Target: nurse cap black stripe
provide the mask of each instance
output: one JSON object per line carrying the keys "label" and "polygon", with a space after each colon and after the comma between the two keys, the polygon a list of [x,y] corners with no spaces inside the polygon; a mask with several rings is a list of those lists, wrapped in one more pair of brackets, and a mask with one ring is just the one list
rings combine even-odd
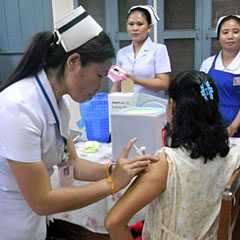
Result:
{"label": "nurse cap black stripe", "polygon": [[64,16],[59,20],[55,23],[55,32],[58,37],[58,41],[57,44],[61,44],[62,46],[65,50],[67,52],[71,51],[79,47],[91,39],[98,35],[103,30],[101,26],[88,14],[82,6],[79,6],[79,7],[73,10],[69,13]]}
{"label": "nurse cap black stripe", "polygon": [[62,33],[66,31],[72,27],[76,24],[80,22],[82,20],[88,16],[88,14],[89,13],[85,12],[83,13],[77,17],[73,19],[73,20],[62,27],[58,29],[59,33]]}

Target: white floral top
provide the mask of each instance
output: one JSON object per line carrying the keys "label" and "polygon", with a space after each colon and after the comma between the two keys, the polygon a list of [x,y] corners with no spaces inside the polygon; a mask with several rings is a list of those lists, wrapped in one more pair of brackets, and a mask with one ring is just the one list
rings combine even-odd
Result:
{"label": "white floral top", "polygon": [[222,194],[226,183],[233,173],[240,165],[240,151],[239,146],[233,146],[226,158],[216,157],[213,161],[209,161],[205,165],[202,159],[191,159],[187,151],[179,148],[175,149],[165,147],[161,150],[166,153],[169,166],[167,184],[166,190],[147,207],[143,232],[143,240],[216,240],[217,236],[218,216],[220,211]]}

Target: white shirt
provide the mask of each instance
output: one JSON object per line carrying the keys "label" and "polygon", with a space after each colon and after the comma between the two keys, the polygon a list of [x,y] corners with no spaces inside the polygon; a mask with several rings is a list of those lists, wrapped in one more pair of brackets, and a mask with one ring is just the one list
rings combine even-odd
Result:
{"label": "white shirt", "polygon": [[[1,132],[0,137],[0,227],[0,239],[15,240],[41,240],[46,238],[46,217],[39,216],[30,209],[20,192],[15,179],[10,170],[6,160],[8,159],[20,162],[31,163],[43,161],[50,175],[53,170],[53,165],[60,163],[63,152],[64,141],[56,127],[56,122],[45,98],[34,77],[24,79],[13,84],[0,93],[0,114],[1,118],[0,125]],[[41,71],[38,75],[41,82],[51,101],[60,122],[61,130],[61,134],[67,138],[68,132],[69,112],[63,98],[59,104],[57,104],[54,94],[44,71]]]}
{"label": "white shirt", "polygon": [[[124,70],[140,79],[150,79],[154,78],[156,74],[166,73],[171,72],[170,62],[167,49],[164,44],[159,44],[153,43],[149,36],[145,41],[143,45],[137,55],[136,58],[134,57],[133,44],[131,44],[119,50],[117,54],[117,65],[121,66]],[[147,94],[155,95],[156,96],[160,96],[160,93],[155,91],[149,90],[140,85],[134,84],[134,92],[143,92]]]}
{"label": "white shirt", "polygon": [[[234,59],[232,61],[227,67],[224,66],[222,60],[222,51],[218,54],[215,65],[215,69],[218,70],[228,72],[235,74],[240,74],[240,50]],[[216,55],[214,56],[212,56],[204,60],[200,68],[200,71],[202,71],[206,73],[208,73],[211,67],[213,62]]]}

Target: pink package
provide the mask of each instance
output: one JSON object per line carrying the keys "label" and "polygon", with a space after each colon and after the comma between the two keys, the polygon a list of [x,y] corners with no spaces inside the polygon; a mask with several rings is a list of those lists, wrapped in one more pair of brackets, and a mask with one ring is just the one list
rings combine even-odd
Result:
{"label": "pink package", "polygon": [[126,80],[127,78],[127,72],[122,69],[118,66],[116,65],[112,65],[108,72],[108,73],[107,77],[111,79],[113,82],[118,81]]}

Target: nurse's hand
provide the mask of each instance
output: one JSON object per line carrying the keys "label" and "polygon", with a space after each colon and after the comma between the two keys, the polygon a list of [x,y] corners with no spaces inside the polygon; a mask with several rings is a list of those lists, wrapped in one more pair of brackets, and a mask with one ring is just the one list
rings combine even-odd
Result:
{"label": "nurse's hand", "polygon": [[138,80],[135,76],[130,74],[126,74],[127,78],[127,79],[131,80],[134,84],[139,84],[139,81]]}
{"label": "nurse's hand", "polygon": [[150,164],[159,160],[160,159],[156,156],[146,155],[136,156],[132,159],[128,159],[128,154],[136,140],[137,139],[133,138],[128,143],[122,151],[117,160],[117,163],[114,168],[112,177],[114,182],[115,190],[117,191],[127,186],[132,178],[138,175],[148,168],[149,164]]}

